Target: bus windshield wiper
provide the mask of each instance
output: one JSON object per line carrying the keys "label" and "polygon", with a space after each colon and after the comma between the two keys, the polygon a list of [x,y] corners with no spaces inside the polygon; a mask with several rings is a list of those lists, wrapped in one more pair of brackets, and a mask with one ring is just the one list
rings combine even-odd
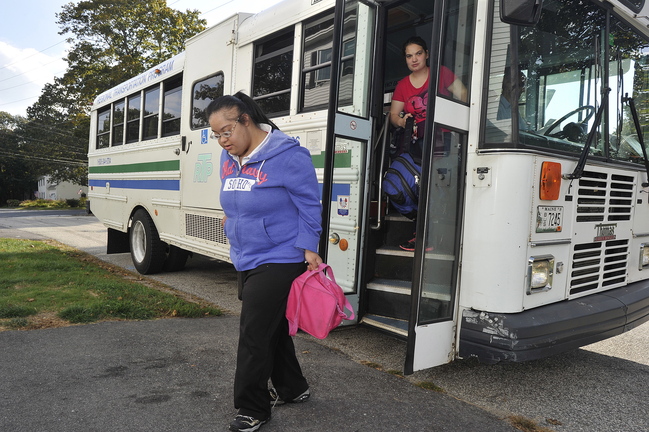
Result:
{"label": "bus windshield wiper", "polygon": [[606,87],[603,91],[602,102],[596,114],[594,121],[583,148],[579,159],[574,171],[570,174],[564,174],[562,178],[571,180],[581,178],[583,173],[586,161],[599,124],[605,108],[608,104],[608,95],[611,89]]}
{"label": "bus windshield wiper", "polygon": [[647,155],[647,151],[644,143],[643,134],[641,130],[640,124],[633,97],[628,97],[628,92],[622,99],[622,103],[628,103],[634,122],[634,124],[640,145],[643,153],[645,169],[647,174],[647,181],[643,182],[642,185],[644,187],[649,187],[649,161]]}

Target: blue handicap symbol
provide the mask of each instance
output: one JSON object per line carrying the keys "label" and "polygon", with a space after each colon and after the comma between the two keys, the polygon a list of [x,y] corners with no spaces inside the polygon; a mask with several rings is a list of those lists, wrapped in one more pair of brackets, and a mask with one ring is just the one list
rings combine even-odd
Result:
{"label": "blue handicap symbol", "polygon": [[201,144],[207,144],[208,142],[208,129],[205,129],[201,131]]}

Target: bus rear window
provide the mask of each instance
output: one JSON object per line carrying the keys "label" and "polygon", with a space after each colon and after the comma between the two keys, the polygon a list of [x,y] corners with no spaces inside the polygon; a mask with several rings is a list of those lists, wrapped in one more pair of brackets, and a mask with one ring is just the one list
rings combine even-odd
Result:
{"label": "bus rear window", "polygon": [[205,110],[211,101],[223,95],[224,79],[223,73],[218,73],[218,74],[196,82],[193,86],[192,91],[191,124],[191,129],[200,129],[210,126],[205,115]]}

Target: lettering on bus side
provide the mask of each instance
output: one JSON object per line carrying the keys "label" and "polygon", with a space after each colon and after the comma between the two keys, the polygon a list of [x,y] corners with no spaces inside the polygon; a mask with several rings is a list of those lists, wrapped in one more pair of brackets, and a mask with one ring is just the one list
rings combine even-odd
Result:
{"label": "lettering on bus side", "polygon": [[194,178],[194,183],[207,183],[209,177],[213,172],[213,164],[211,161],[213,154],[209,153],[207,154],[199,154],[195,165]]}

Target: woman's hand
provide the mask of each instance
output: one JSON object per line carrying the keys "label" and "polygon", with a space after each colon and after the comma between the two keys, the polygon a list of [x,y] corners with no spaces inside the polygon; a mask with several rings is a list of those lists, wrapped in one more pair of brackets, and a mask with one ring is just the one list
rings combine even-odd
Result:
{"label": "woman's hand", "polygon": [[308,265],[307,269],[310,270],[317,270],[319,266],[323,261],[321,257],[315,252],[309,250],[305,250],[305,261],[306,261]]}

